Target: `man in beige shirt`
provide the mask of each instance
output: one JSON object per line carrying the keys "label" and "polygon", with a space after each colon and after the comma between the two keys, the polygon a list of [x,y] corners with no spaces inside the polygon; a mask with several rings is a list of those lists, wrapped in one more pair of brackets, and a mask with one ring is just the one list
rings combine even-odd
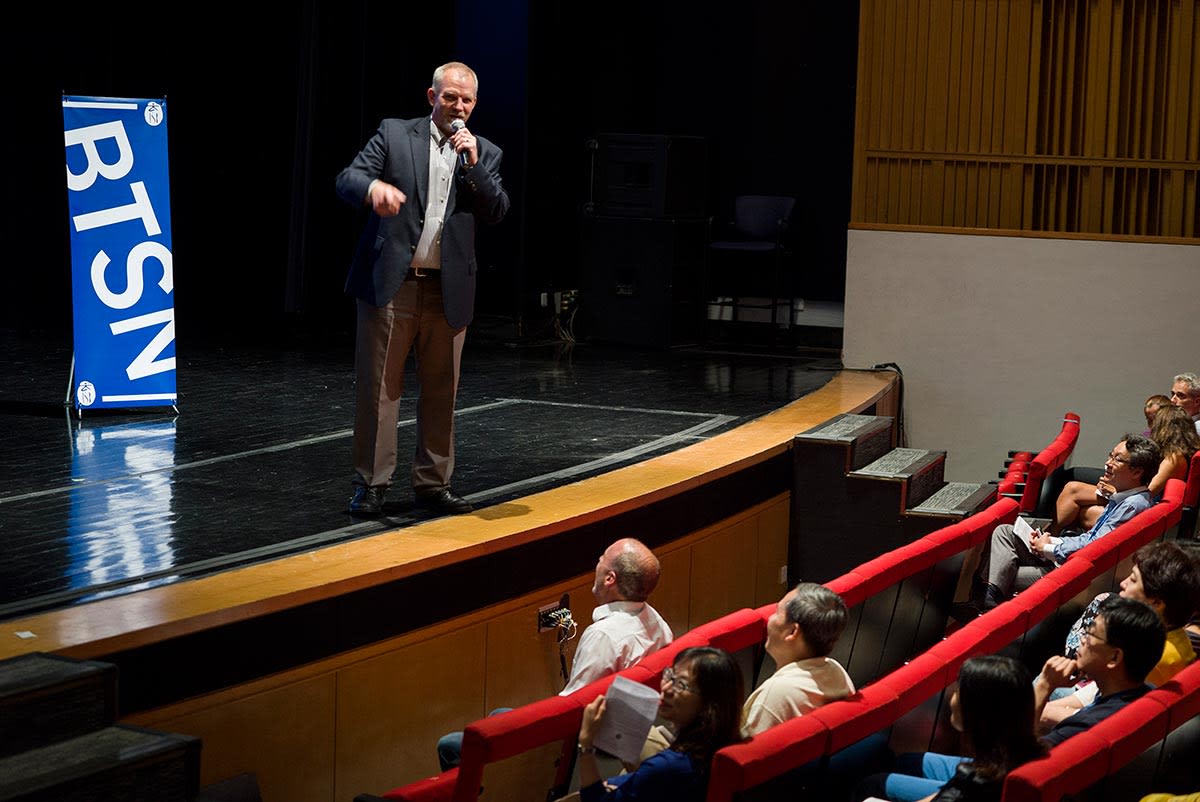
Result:
{"label": "man in beige shirt", "polygon": [[766,650],[777,666],[776,672],[751,693],[743,709],[743,735],[749,737],[782,722],[809,712],[831,701],[844,698],[855,692],[854,684],[843,667],[829,656],[841,635],[848,618],[847,608],[839,595],[819,584],[801,583],[782,598],[767,622]]}
{"label": "man in beige shirt", "polygon": [[[782,722],[809,712],[829,702],[844,698],[855,692],[853,681],[839,663],[828,656],[841,636],[848,619],[848,611],[841,597],[822,585],[805,582],[790,591],[778,602],[776,609],[768,619],[765,649],[777,666],[776,671],[750,694],[743,708],[742,735],[749,737]],[[665,726],[656,726],[651,730],[640,756],[642,761],[670,746],[674,736]]]}

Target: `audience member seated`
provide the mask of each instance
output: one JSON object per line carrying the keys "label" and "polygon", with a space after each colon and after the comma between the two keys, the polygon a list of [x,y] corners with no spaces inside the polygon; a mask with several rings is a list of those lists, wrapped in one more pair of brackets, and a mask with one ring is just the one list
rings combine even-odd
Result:
{"label": "audience member seated", "polygon": [[696,647],[682,650],[675,659],[673,666],[662,673],[659,715],[671,724],[677,734],[670,747],[642,762],[635,771],[605,780],[601,779],[593,742],[605,714],[605,696],[600,696],[585,708],[578,743],[581,788],[578,795],[583,802],[634,800],[641,802],[702,802],[705,797],[711,758],[717,750],[740,739],[739,727],[744,689],[741,671],[729,653],[711,647]]}
{"label": "audience member seated", "polygon": [[1036,529],[1030,538],[1017,537],[1013,525],[1000,525],[993,531],[989,548],[980,561],[969,603],[955,610],[956,618],[969,617],[993,608],[1008,598],[1014,590],[1018,568],[1028,566],[1037,568],[1043,575],[1064,562],[1070,555],[1106,534],[1153,504],[1146,484],[1156,473],[1161,460],[1159,450],[1154,441],[1128,433],[1114,448],[1106,461],[1101,481],[1113,489],[1101,515],[1090,529],[1080,534],[1058,536]]}
{"label": "audience member seated", "polygon": [[1161,394],[1157,394],[1149,397],[1144,404],[1144,413],[1147,428],[1143,431],[1142,435],[1146,437],[1151,437],[1151,429],[1153,425],[1154,417],[1158,410],[1167,406],[1171,406],[1171,400],[1169,396]]}
{"label": "audience member seated", "polygon": [[1170,399],[1172,404],[1185,410],[1195,423],[1196,429],[1200,434],[1200,378],[1195,373],[1187,372],[1175,376],[1170,395]]}
{"label": "audience member seated", "polygon": [[1160,497],[1167,480],[1173,478],[1182,480],[1186,479],[1191,458],[1200,447],[1200,436],[1191,424],[1192,422],[1186,411],[1179,407],[1165,407],[1156,413],[1155,422],[1152,428],[1152,438],[1160,449],[1162,460],[1159,470],[1148,486],[1155,498]]}
{"label": "audience member seated", "polygon": [[[592,614],[592,624],[585,629],[576,648],[571,673],[560,695],[568,695],[596,680],[634,665],[643,657],[671,643],[674,636],[668,624],[647,601],[659,581],[660,563],[649,548],[636,539],[624,538],[611,544],[598,559],[592,591],[597,605]],[[462,732],[444,735],[436,745],[442,772],[460,764],[462,745]],[[512,708],[499,708],[489,715],[496,715]]]}
{"label": "audience member seated", "polygon": [[[1145,680],[1150,684],[1158,687],[1195,660],[1196,656],[1184,627],[1200,603],[1200,571],[1190,555],[1174,542],[1162,541],[1146,545],[1135,553],[1130,575],[1120,583],[1120,597],[1146,603],[1158,614],[1167,630],[1166,640],[1161,658]],[[1096,685],[1087,678],[1076,684],[1074,691],[1061,698],[1052,697],[1043,710],[1040,724],[1043,729],[1047,729],[1080,710],[1095,698]],[[1102,604],[1111,594],[1105,593],[1095,597],[1067,635],[1065,655],[1074,658],[1084,633],[1092,626],[1096,614]]]}
{"label": "audience member seated", "polygon": [[[1200,448],[1200,438],[1189,415],[1182,408],[1168,405],[1159,409],[1151,428],[1151,439],[1160,447],[1161,461],[1157,471],[1147,486],[1153,498],[1158,499],[1169,478],[1185,480],[1192,455]],[[1055,520],[1046,530],[1054,534],[1067,530],[1080,530],[1090,528],[1102,513],[1105,502],[1114,490],[1102,478],[1098,484],[1072,481],[1065,485],[1057,500]]]}
{"label": "audience member seated", "polygon": [[1166,640],[1166,630],[1157,613],[1143,602],[1112,596],[1102,603],[1090,627],[1084,632],[1074,658],[1055,656],[1048,659],[1034,685],[1036,709],[1040,720],[1042,710],[1054,688],[1069,687],[1084,673],[1095,681],[1099,694],[1091,704],[1055,725],[1041,740],[1052,747],[1089,728],[1147,692],[1151,688],[1144,680],[1160,659]]}
{"label": "audience member seated", "polygon": [[[783,597],[767,621],[767,636],[765,648],[777,667],[773,674],[751,693],[742,709],[742,735],[748,738],[782,722],[805,714],[829,702],[845,698],[855,692],[854,683],[842,666],[829,656],[843,632],[849,616],[845,603],[839,595],[818,583],[801,583]],[[643,761],[669,746],[675,736],[667,726],[656,726],[650,733],[641,755]]]}
{"label": "audience member seated", "polygon": [[780,600],[775,611],[768,619],[765,649],[777,666],[775,673],[752,692],[743,707],[742,734],[749,737],[782,722],[809,712],[829,702],[847,697],[855,692],[854,684],[845,669],[829,656],[845,628],[848,617],[846,605],[839,595],[820,584],[802,582]]}
{"label": "audience member seated", "polygon": [[859,785],[855,798],[875,797],[906,801],[932,799],[939,802],[991,802],[998,799],[1004,778],[1010,770],[1043,754],[1045,749],[1037,739],[1034,729],[1034,691],[1029,671],[1013,658],[1000,656],[982,656],[968,659],[960,669],[957,686],[950,698],[951,725],[963,735],[963,745],[970,758],[932,753],[901,755],[894,773],[871,775]]}
{"label": "audience member seated", "polygon": [[[1096,724],[1151,690],[1144,680],[1163,651],[1166,632],[1157,614],[1145,603],[1112,595],[1103,602],[1090,627],[1084,634],[1074,658],[1055,656],[1048,659],[1033,684],[1033,706],[1028,725],[1031,731],[1054,689],[1071,686],[1082,673],[1095,679],[1099,694],[1091,704],[1056,725],[1039,740],[1047,747],[1053,747]],[[898,802],[911,802],[932,798],[954,775],[963,758],[926,753],[899,756],[896,766],[898,771],[859,787],[866,793]],[[999,730],[1017,716],[1018,706],[1010,701],[1007,707],[998,704],[982,726]]]}

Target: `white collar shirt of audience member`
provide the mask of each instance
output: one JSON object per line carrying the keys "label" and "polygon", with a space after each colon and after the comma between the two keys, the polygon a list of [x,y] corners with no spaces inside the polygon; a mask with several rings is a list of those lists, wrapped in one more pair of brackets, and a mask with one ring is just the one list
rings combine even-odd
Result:
{"label": "white collar shirt of audience member", "polygon": [[671,643],[674,636],[668,624],[655,609],[646,602],[614,601],[595,608],[592,615],[593,623],[584,630],[575,652],[571,675],[566,686],[559,695],[565,696],[596,680],[631,666],[643,657]]}

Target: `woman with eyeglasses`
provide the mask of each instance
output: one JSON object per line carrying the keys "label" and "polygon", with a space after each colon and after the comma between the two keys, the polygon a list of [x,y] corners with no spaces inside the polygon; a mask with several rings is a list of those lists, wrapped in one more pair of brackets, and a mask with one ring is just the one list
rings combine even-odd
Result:
{"label": "woman with eyeglasses", "polygon": [[[1161,460],[1157,471],[1147,484],[1149,491],[1156,499],[1160,496],[1167,481],[1172,478],[1185,480],[1192,455],[1200,448],[1200,436],[1190,415],[1180,407],[1166,405],[1155,412],[1149,436],[1160,448]],[[1102,478],[1097,484],[1073,481],[1065,485],[1056,502],[1055,519],[1048,530],[1055,534],[1064,529],[1089,529],[1101,515],[1113,488],[1105,483]]]}
{"label": "woman with eyeglasses", "polygon": [[726,651],[709,647],[695,647],[682,650],[662,676],[659,716],[670,724],[676,735],[669,748],[643,761],[634,772],[605,780],[601,778],[593,744],[605,711],[605,698],[600,696],[585,708],[578,742],[581,802],[609,801],[672,802],[703,801],[706,792],[708,773],[713,754],[725,745],[738,741],[744,690],[741,670]]}

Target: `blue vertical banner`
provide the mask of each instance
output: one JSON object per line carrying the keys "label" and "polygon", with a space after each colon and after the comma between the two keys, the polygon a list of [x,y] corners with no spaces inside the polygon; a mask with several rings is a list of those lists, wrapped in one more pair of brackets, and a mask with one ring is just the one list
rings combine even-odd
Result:
{"label": "blue vertical banner", "polygon": [[166,100],[63,96],[63,110],[73,290],[76,408],[175,406],[176,373]]}

